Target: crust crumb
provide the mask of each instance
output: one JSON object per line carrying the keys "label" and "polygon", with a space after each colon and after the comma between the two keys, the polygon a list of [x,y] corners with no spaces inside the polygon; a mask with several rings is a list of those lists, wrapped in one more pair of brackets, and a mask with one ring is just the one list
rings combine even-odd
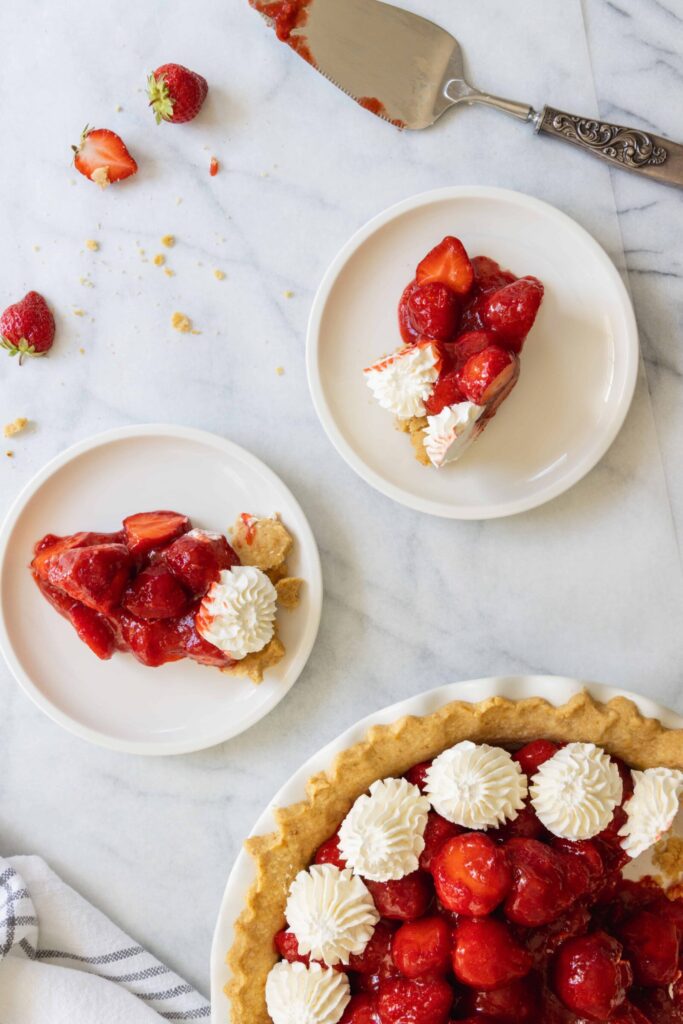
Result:
{"label": "crust crumb", "polygon": [[669,836],[658,843],[654,850],[653,859],[654,866],[660,869],[670,882],[677,882],[683,878],[683,838],[675,836]]}
{"label": "crust crumb", "polygon": [[221,670],[227,674],[239,677],[247,677],[255,684],[259,684],[263,681],[264,673],[278,663],[285,654],[285,649],[276,632],[269,643],[260,651],[248,655],[231,667]]}
{"label": "crust crumb", "polygon": [[176,311],[172,315],[171,320],[171,324],[173,328],[181,333],[190,333],[192,330],[192,325],[190,319],[184,314]]}
{"label": "crust crumb", "polygon": [[161,244],[168,248],[172,248],[175,244],[175,237],[171,234],[167,234],[161,237]]}
{"label": "crust crumb", "polygon": [[153,264],[159,267],[164,265],[166,261],[166,257],[161,253],[157,253],[153,258]]}
{"label": "crust crumb", "polygon": [[293,545],[293,539],[281,522],[274,518],[257,519],[246,514],[244,518],[238,517],[230,532],[232,545],[243,565],[253,565],[265,572],[282,566]]}
{"label": "crust crumb", "polygon": [[278,581],[275,585],[277,593],[279,606],[285,609],[292,610],[299,606],[301,587],[304,581],[300,578],[292,577],[284,577]]}
{"label": "crust crumb", "polygon": [[90,251],[95,252],[99,251],[100,245],[99,247],[99,242],[93,239],[87,239],[85,243],[85,247]]}
{"label": "crust crumb", "polygon": [[25,430],[29,422],[28,418],[24,417],[17,417],[13,422],[9,423],[4,426],[4,437],[10,437],[14,436]]}
{"label": "crust crumb", "polygon": [[427,417],[414,417],[407,420],[396,420],[396,428],[400,431],[409,434],[412,445],[413,445],[416,459],[422,464],[428,466],[431,464],[424,445],[425,432],[427,425]]}

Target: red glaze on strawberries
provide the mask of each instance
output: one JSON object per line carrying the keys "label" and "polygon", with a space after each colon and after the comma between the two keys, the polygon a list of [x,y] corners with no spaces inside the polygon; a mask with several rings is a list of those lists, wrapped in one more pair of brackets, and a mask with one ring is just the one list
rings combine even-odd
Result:
{"label": "red glaze on strawberries", "polygon": [[392,954],[394,962],[403,976],[413,979],[429,974],[445,974],[449,967],[451,954],[451,929],[440,916],[431,916],[402,925],[394,935],[392,945]]}
{"label": "red glaze on strawberries", "polygon": [[616,940],[602,931],[590,935],[570,940],[562,946],[553,965],[552,982],[554,991],[568,1008],[578,1015],[593,1021],[608,1021],[615,1010],[623,1003],[632,981],[632,972],[628,963],[622,959],[622,945]]}
{"label": "red glaze on strawberries", "polygon": [[453,956],[453,969],[457,980],[472,988],[487,991],[498,988],[528,974],[532,966],[532,955],[515,939],[507,923],[492,917],[480,919],[462,919],[455,930]]}
{"label": "red glaze on strawberries", "polygon": [[468,832],[449,840],[434,858],[432,869],[437,895],[444,907],[459,914],[474,917],[484,916],[492,912],[506,897],[512,882],[512,875],[505,850],[483,833]]}
{"label": "red glaze on strawberries", "polygon": [[435,978],[412,980],[405,978],[398,978],[384,982],[380,986],[377,997],[377,1006],[380,1024],[447,1024],[454,999],[454,991],[445,979]]}
{"label": "red glaze on strawberries", "polygon": [[459,321],[460,305],[457,295],[451,288],[441,282],[431,282],[426,284],[420,284],[412,290],[407,302],[409,315],[414,329],[418,334],[435,340],[446,341],[455,335]]}

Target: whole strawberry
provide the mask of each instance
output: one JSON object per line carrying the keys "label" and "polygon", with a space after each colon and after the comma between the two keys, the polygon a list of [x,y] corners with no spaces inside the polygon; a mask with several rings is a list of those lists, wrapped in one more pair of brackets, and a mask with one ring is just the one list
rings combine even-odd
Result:
{"label": "whole strawberry", "polygon": [[157,124],[164,120],[174,123],[182,123],[192,121],[200,111],[208,91],[208,84],[202,76],[179,64],[169,63],[161,66],[148,76],[148,90],[150,105],[154,111]]}
{"label": "whole strawberry", "polygon": [[9,306],[0,317],[0,347],[6,350],[10,356],[19,355],[19,364],[27,356],[37,356],[45,354],[52,346],[55,334],[55,323],[54,318],[44,298],[38,292],[30,291],[18,302]]}

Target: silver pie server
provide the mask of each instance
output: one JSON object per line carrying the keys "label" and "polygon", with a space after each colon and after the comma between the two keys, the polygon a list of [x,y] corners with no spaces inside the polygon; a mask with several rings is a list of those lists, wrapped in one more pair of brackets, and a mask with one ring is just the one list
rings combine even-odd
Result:
{"label": "silver pie server", "polygon": [[417,130],[432,126],[449,108],[464,104],[486,104],[531,125],[536,134],[549,135],[583,149],[617,167],[630,170],[664,183],[683,187],[683,146],[648,132],[569,113],[545,105],[539,112],[529,105],[479,91],[466,81],[461,46],[453,36],[426,18],[376,0],[264,0],[251,0],[252,5],[278,30],[278,35],[323,75],[367,109],[401,128]]}

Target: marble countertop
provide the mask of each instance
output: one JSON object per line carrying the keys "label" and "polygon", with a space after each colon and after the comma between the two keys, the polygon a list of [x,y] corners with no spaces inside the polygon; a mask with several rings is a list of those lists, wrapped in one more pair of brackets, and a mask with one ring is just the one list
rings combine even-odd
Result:
{"label": "marble countertop", "polygon": [[[40,466],[70,443],[109,427],[136,422],[177,421],[228,436],[265,460],[292,487],[308,515],[321,549],[326,592],[319,642],[301,679],[274,713],[235,741],[196,755],[156,760],[124,756],[89,746],[59,729],[31,704],[0,665],[0,854],[36,853],[144,944],[206,993],[211,935],[225,879],[245,832],[275,790],[307,756],[361,716],[397,700],[448,681],[508,672],[560,674],[624,685],[682,710],[683,594],[679,541],[683,520],[683,193],[609,169],[561,144],[535,139],[523,126],[485,109],[463,109],[424,133],[399,133],[350,102],[276,41],[244,0],[155,0],[101,5],[79,0],[6,0],[0,13],[0,34],[13,42],[0,63],[4,148],[0,169],[1,305],[35,287],[57,311],[59,339],[51,357],[22,367],[0,360],[1,422],[28,415],[32,428],[11,443],[16,457],[0,462],[0,514]],[[475,183],[514,187],[558,205],[593,233],[626,275],[638,314],[644,360],[633,407],[618,439],[599,466],[565,496],[524,516],[482,523],[440,521],[399,507],[368,488],[336,455],[317,422],[304,379],[304,334],[312,295],[329,260],[358,225],[396,200],[433,187]],[[476,83],[499,94],[637,125],[683,140],[683,106],[671,103],[683,81],[683,21],[677,0],[527,0],[514,6],[503,0],[416,0],[405,4],[459,34]],[[186,127],[155,126],[144,102],[144,73],[171,59],[205,74],[212,87],[202,117]],[[140,164],[140,174],[123,186],[99,192],[69,167],[69,147],[87,121],[120,131]],[[174,309],[188,314],[202,334],[184,337],[169,327]],[[166,254],[172,277],[151,262],[167,232],[178,240]],[[207,174],[211,154],[222,162],[218,177]],[[84,248],[89,237],[101,243],[97,254]]]}

